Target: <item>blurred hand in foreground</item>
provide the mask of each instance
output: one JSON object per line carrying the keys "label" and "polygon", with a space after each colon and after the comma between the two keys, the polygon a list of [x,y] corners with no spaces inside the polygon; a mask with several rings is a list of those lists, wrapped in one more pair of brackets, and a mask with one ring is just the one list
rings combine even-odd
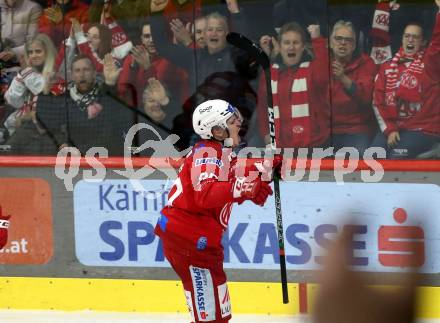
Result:
{"label": "blurred hand in foreground", "polygon": [[313,323],[410,323],[415,322],[415,273],[402,274],[398,278],[399,285],[394,287],[385,289],[368,287],[366,278],[362,273],[353,271],[348,268],[353,238],[353,232],[348,225],[339,238],[333,242],[329,249],[324,268],[319,277],[320,286],[313,311]]}

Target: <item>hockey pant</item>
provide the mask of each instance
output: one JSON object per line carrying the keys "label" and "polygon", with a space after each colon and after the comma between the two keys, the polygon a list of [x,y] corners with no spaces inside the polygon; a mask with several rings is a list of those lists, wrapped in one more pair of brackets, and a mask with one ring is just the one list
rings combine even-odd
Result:
{"label": "hockey pant", "polygon": [[181,280],[183,284],[185,296],[188,308],[194,322],[210,322],[227,323],[231,318],[231,309],[229,293],[226,281],[226,276],[223,267],[223,251],[211,252],[205,250],[201,250],[187,248],[183,248],[182,244],[167,238],[162,238],[164,254],[167,259]]}

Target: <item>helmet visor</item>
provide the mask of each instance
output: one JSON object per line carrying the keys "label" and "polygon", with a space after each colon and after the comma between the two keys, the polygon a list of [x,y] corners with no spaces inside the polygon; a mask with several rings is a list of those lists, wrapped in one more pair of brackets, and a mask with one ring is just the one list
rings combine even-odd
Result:
{"label": "helmet visor", "polygon": [[241,124],[243,122],[243,118],[239,110],[235,107],[229,104],[228,109],[232,114],[226,121],[227,124],[231,124],[237,120],[239,120]]}

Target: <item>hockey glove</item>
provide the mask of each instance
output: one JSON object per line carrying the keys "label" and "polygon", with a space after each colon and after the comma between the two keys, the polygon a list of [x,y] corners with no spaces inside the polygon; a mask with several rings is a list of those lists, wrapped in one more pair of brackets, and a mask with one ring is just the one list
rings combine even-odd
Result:
{"label": "hockey glove", "polygon": [[11,215],[4,215],[3,216],[2,211],[0,206],[0,249],[1,249],[6,245],[8,237],[9,220],[10,216]]}
{"label": "hockey glove", "polygon": [[252,180],[248,180],[247,178],[237,178],[234,184],[233,193],[234,201],[241,203],[245,200],[250,200],[257,205],[263,206],[267,199],[269,195],[272,195],[273,193],[272,189],[267,182],[262,181],[260,177],[258,177]]}
{"label": "hockey glove", "polygon": [[281,170],[283,159],[282,155],[274,155],[271,163],[268,159],[260,162],[256,162],[254,165],[256,169],[260,172],[260,175],[263,179],[272,181],[272,176],[273,174],[279,178],[280,178]]}

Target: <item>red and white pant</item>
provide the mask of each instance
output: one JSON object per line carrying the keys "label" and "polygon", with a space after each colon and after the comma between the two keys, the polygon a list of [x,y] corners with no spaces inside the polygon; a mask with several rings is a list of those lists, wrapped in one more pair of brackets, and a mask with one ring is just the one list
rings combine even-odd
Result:
{"label": "red and white pant", "polygon": [[231,309],[229,293],[226,281],[226,276],[223,267],[223,251],[219,250],[214,252],[206,250],[198,250],[195,248],[185,248],[180,239],[162,237],[163,247],[165,256],[181,280],[183,284],[187,305],[192,317],[195,322],[210,322],[227,323],[231,318]]}

